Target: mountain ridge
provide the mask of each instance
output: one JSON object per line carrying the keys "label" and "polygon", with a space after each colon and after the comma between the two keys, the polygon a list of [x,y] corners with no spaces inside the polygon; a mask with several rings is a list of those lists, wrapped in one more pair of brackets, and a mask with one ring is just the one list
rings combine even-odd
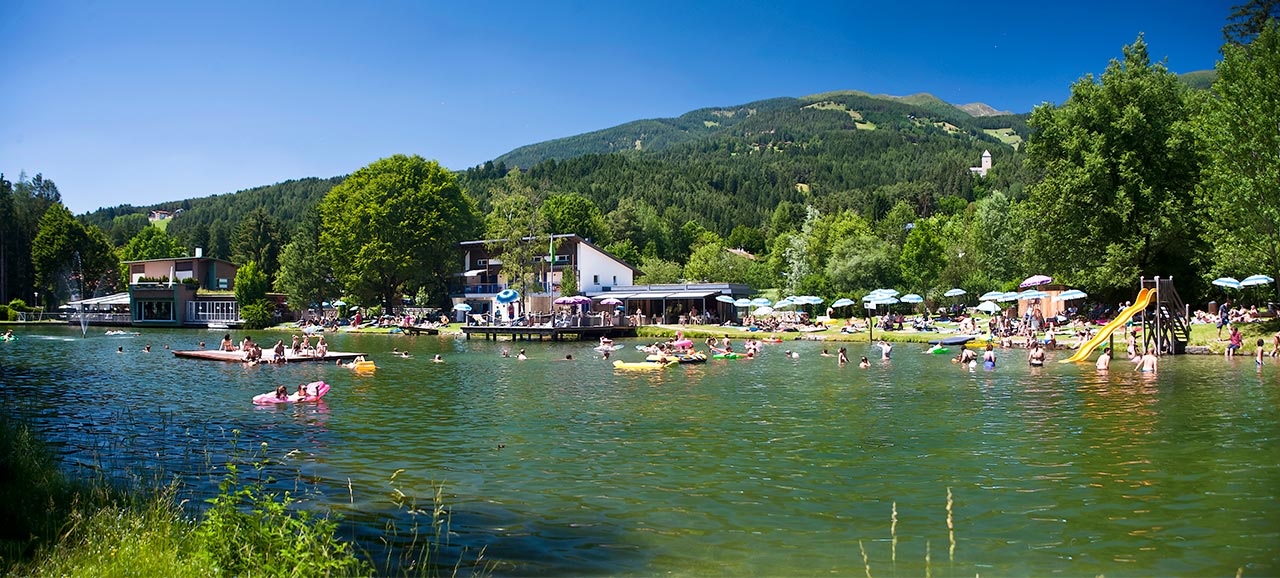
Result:
{"label": "mountain ridge", "polygon": [[675,117],[641,119],[589,132],[557,138],[518,147],[493,159],[508,166],[527,168],[547,159],[561,160],[587,154],[602,154],[660,150],[723,132],[760,113],[774,111],[792,106],[807,107],[835,99],[851,96],[897,103],[913,106],[944,117],[960,114],[970,118],[1017,115],[980,103],[954,105],[926,92],[897,96],[848,89],[831,91],[798,97],[777,97],[737,105],[699,108]]}

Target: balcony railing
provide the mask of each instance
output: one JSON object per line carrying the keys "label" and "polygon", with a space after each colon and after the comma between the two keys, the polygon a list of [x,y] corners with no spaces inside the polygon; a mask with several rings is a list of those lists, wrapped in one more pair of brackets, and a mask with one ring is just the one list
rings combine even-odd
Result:
{"label": "balcony railing", "polygon": [[[449,292],[454,295],[459,295],[461,294],[469,296],[488,295],[494,295],[508,288],[515,288],[508,284],[481,284],[465,285],[455,288]],[[559,289],[559,284],[543,283],[529,284],[529,290],[536,294],[544,294],[552,292]]]}

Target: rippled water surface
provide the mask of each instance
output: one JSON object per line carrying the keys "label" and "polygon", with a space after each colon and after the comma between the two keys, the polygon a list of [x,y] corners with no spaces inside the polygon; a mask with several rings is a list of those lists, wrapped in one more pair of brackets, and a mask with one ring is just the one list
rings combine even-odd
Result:
{"label": "rippled water surface", "polygon": [[[218,332],[149,330],[133,338],[46,327],[22,329],[19,341],[1,344],[0,396],[7,411],[33,418],[74,467],[101,468],[116,477],[181,476],[193,494],[211,491],[236,429],[241,448],[267,443],[284,483],[307,486],[311,501],[343,513],[345,530],[374,550],[390,519],[403,529],[413,521],[390,501],[396,490],[426,502],[438,482],[452,513],[449,556],[471,556],[483,546],[498,575],[582,574],[851,575],[1194,575],[1280,575],[1280,381],[1275,364],[1256,371],[1249,358],[1166,357],[1158,377],[1136,375],[1125,361],[1103,376],[1084,363],[1028,368],[1018,351],[1004,352],[996,370],[970,372],[916,346],[899,345],[888,363],[866,344],[850,344],[851,357],[871,356],[873,368],[841,367],[819,352],[839,345],[800,341],[768,346],[761,358],[620,374],[583,343],[491,342],[450,337],[330,336],[331,349],[369,352],[380,368],[368,376],[319,362],[257,367],[176,358],[162,348],[188,349],[220,339]],[[249,398],[276,387],[323,379],[334,387],[321,403],[257,408]],[[531,360],[501,357],[502,349],[527,347]],[[640,360],[630,341],[614,358]],[[390,356],[393,346],[413,353],[409,360]]]}

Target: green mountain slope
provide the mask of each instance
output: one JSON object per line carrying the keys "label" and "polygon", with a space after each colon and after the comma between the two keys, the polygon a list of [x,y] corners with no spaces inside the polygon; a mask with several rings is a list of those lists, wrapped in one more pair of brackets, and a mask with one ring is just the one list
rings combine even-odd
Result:
{"label": "green mountain slope", "polygon": [[653,152],[700,139],[730,132],[738,125],[758,116],[806,107],[822,108],[822,103],[848,98],[857,98],[860,102],[881,101],[910,106],[923,114],[916,116],[929,116],[949,120],[1004,114],[978,102],[958,107],[925,92],[904,96],[874,95],[861,91],[845,90],[817,94],[798,98],[782,97],[735,106],[698,109],[674,118],[646,119],[573,136],[522,146],[494,159],[508,166],[527,168],[548,159],[562,160],[588,154]]}
{"label": "green mountain slope", "polygon": [[[999,188],[1016,195],[1021,189],[1021,154],[1014,146],[1027,134],[1026,115],[974,116],[932,97],[888,98],[855,91],[841,91],[794,99],[775,99],[747,113],[731,117],[717,127],[693,128],[688,120],[705,119],[706,109],[685,115],[681,134],[660,146],[573,155],[567,139],[558,140],[565,158],[549,154],[548,142],[523,148],[496,160],[527,169],[528,182],[547,193],[577,193],[590,199],[601,211],[610,229],[601,242],[631,240],[639,249],[654,243],[652,253],[680,260],[680,239],[688,222],[726,237],[738,225],[765,231],[799,224],[778,222],[779,207],[810,205],[824,212],[852,209],[873,220],[885,215],[897,202],[906,201],[918,215],[957,210],[976,196],[975,187]],[[464,172],[464,186],[484,204],[492,193],[501,175],[478,168]],[[988,178],[976,182],[968,168],[977,165],[984,150],[993,151],[996,167]],[[599,139],[622,127],[587,134]],[[528,166],[516,160],[533,161],[543,155],[549,157]],[[662,126],[675,127],[677,119],[670,119]]]}
{"label": "green mountain slope", "polygon": [[796,99],[778,98],[731,107],[705,108],[689,112],[677,117],[633,121],[609,128],[568,137],[522,146],[496,158],[494,162],[502,162],[509,166],[528,167],[547,159],[564,159],[587,154],[658,150],[715,133],[727,127],[731,127],[759,112],[777,109],[795,103]]}
{"label": "green mountain slope", "polygon": [[1203,70],[1179,74],[1178,79],[1195,89],[1207,90],[1211,89],[1212,85],[1217,79],[1218,75],[1216,70]]}

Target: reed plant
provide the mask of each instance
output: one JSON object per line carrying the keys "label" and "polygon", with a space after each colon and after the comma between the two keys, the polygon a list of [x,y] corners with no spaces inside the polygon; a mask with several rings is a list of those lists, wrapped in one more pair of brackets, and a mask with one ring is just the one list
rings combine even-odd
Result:
{"label": "reed plant", "polygon": [[[293,492],[275,490],[265,443],[251,454],[237,447],[238,432],[232,432],[230,457],[221,475],[217,491],[202,514],[192,517],[188,502],[179,499],[183,489],[178,482],[126,489],[101,477],[79,481],[66,475],[49,447],[21,421],[0,417],[0,521],[0,575],[27,576],[169,576],[367,576],[382,572],[417,576],[458,575],[462,561],[450,568],[433,559],[450,533],[442,486],[435,485],[430,507],[418,508],[416,500],[396,489],[395,506],[409,513],[410,527],[403,530],[390,523],[384,544],[402,543],[401,530],[412,533],[409,548],[388,548],[385,564],[376,567],[373,556],[338,538],[338,522],[305,509]],[[482,550],[470,566],[472,574],[485,575],[493,571]]]}

